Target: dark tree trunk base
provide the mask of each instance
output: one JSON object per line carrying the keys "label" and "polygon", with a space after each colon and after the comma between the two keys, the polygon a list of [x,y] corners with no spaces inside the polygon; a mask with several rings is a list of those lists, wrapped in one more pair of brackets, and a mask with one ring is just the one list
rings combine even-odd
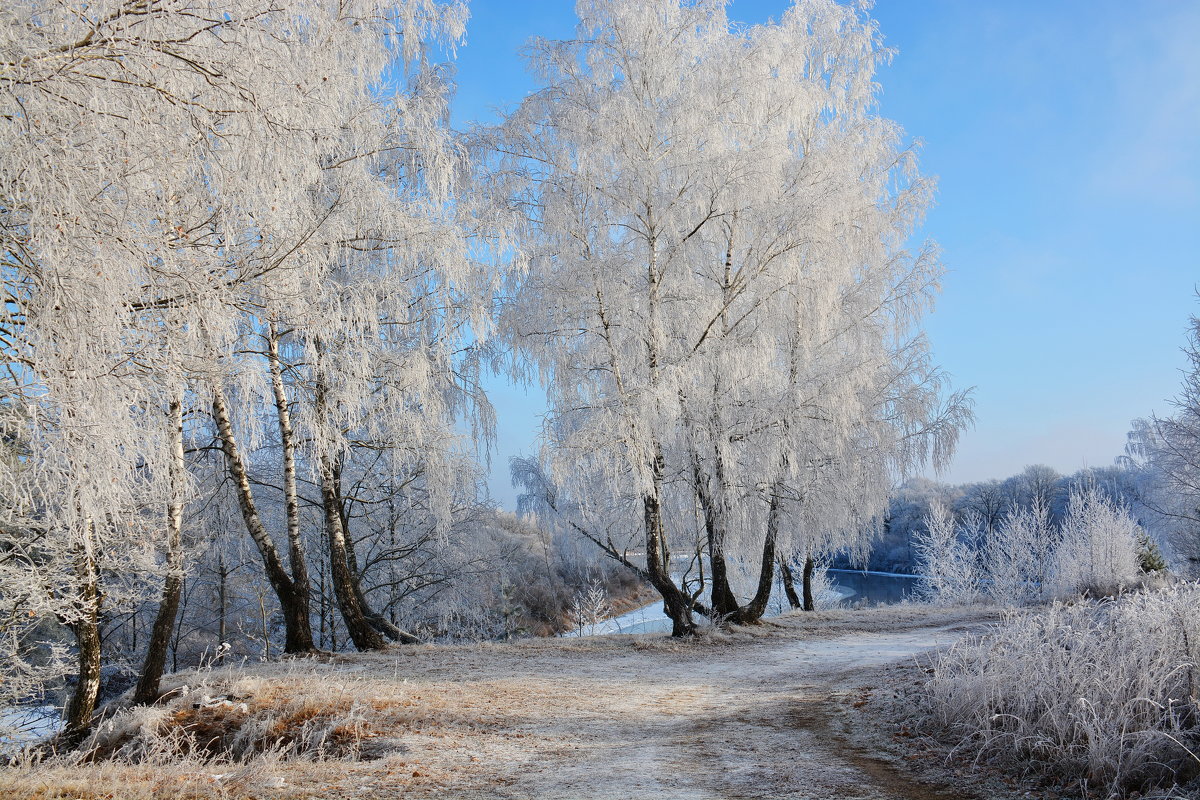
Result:
{"label": "dark tree trunk base", "polygon": [[815,604],[813,595],[812,578],[815,565],[812,556],[808,555],[806,558],[803,570],[803,606],[805,611],[815,611]]}
{"label": "dark tree trunk base", "polygon": [[797,610],[802,608],[802,602],[796,591],[795,586],[794,575],[790,566],[786,558],[779,558],[779,565],[783,586],[789,605],[792,610]]}

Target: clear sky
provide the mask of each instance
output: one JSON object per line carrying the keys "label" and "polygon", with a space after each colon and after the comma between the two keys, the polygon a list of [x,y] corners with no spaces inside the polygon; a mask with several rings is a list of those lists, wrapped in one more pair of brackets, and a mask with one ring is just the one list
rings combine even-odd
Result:
{"label": "clear sky", "polygon": [[[977,426],[965,435],[945,480],[957,482],[1006,477],[1028,464],[1045,463],[1063,472],[1110,464],[1122,451],[1131,418],[1169,411],[1185,362],[1181,352],[1189,315],[1200,312],[1195,293],[1200,271],[1200,1],[1169,0],[878,0],[872,13],[896,59],[879,74],[881,112],[922,142],[922,170],[939,178],[939,194],[921,234],[940,243],[948,270],[937,309],[926,324],[937,358],[959,387],[975,386]],[[458,50],[456,123],[496,121],[495,109],[511,107],[536,88],[517,51],[529,37],[570,38],[574,31],[573,4],[566,0],[472,0],[467,42]],[[498,445],[492,457],[491,493],[506,507],[514,501],[506,470],[510,455],[531,453],[545,400],[539,388],[524,390],[498,378],[488,385],[498,414]],[[729,14],[738,21],[762,22],[783,12],[787,0],[733,0]]]}

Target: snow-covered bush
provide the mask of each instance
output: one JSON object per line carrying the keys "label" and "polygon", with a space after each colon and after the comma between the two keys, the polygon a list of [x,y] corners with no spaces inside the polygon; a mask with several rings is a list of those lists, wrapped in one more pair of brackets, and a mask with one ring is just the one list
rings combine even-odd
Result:
{"label": "snow-covered bush", "polygon": [[1197,704],[1196,672],[1200,651],[1200,586],[1189,584],[1158,591],[1129,594],[1116,599],[1053,604],[1047,610],[1014,612],[988,634],[960,642],[937,657],[922,697],[915,699],[931,728],[961,738],[962,746],[994,759],[1033,767],[1049,775],[1093,787],[1105,793],[1182,783],[1200,771],[1200,708]]}
{"label": "snow-covered bush", "polygon": [[1129,512],[1089,481],[1073,487],[1061,523],[1053,524],[1048,505],[1039,501],[1012,508],[992,530],[977,513],[970,511],[959,522],[941,502],[933,502],[921,528],[913,533],[913,545],[922,577],[917,590],[924,599],[936,602],[968,602],[983,596],[998,604],[1013,606],[1082,594],[1110,595],[1132,586],[1139,581],[1141,557],[1148,539]]}
{"label": "snow-covered bush", "polygon": [[[931,601],[951,603],[972,601],[978,597],[980,584],[976,552],[968,542],[962,541],[952,513],[944,503],[934,500],[924,520],[924,528],[915,530],[913,541],[921,576],[917,586],[918,596]],[[972,518],[965,521],[968,534],[978,526],[978,519]]]}
{"label": "snow-covered bush", "polygon": [[834,587],[834,583],[828,573],[828,563],[819,563],[814,568],[810,577],[810,583],[815,609],[821,611],[837,608],[841,604],[843,597]]}
{"label": "snow-covered bush", "polygon": [[1067,514],[1061,526],[1061,540],[1054,554],[1053,589],[1055,594],[1062,596],[1085,592],[1102,595],[1111,594],[1134,582],[1139,574],[1139,526],[1129,514],[1093,486],[1083,486],[1071,492]]}
{"label": "snow-covered bush", "polygon": [[1056,544],[1057,530],[1051,525],[1048,506],[1036,500],[1030,505],[1015,508],[1005,515],[1000,525],[983,547],[982,558],[986,574],[985,585],[989,600],[1004,605],[1018,605],[1039,599],[1048,576],[1048,564]]}
{"label": "snow-covered bush", "polygon": [[603,620],[612,615],[613,611],[606,588],[600,580],[594,579],[586,586],[581,588],[574,593],[571,605],[571,614],[577,635],[582,636],[595,634],[597,627]]}

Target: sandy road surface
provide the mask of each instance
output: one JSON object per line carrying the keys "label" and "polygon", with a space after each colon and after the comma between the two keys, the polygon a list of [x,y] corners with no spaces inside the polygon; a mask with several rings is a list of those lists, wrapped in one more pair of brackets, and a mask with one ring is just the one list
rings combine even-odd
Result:
{"label": "sandy road surface", "polygon": [[830,726],[828,705],[859,684],[865,669],[902,659],[947,641],[954,634],[944,626],[903,632],[846,634],[827,640],[762,643],[704,660],[643,660],[623,665],[618,678],[560,715],[546,719],[537,727],[571,745],[571,752],[537,761],[514,787],[514,794],[535,797],[611,798],[635,796],[641,798],[862,798],[928,796],[926,792],[914,793],[903,776],[879,765],[864,766],[864,754],[849,751]]}
{"label": "sandy road surface", "polygon": [[[784,617],[777,624],[715,640],[679,645],[663,638],[609,638],[486,648],[479,650],[410,656],[430,691],[459,707],[465,717],[483,705],[491,708],[486,731],[429,742],[405,736],[408,764],[423,764],[438,774],[440,787],[428,786],[429,796],[587,799],[616,798],[709,800],[719,798],[901,798],[929,800],[970,797],[961,790],[933,785],[846,737],[844,710],[879,667],[950,642],[987,620],[981,613],[932,614],[924,609],[829,613],[822,621]],[[418,787],[410,786],[404,796],[424,796]],[[369,664],[383,657],[359,657]]]}

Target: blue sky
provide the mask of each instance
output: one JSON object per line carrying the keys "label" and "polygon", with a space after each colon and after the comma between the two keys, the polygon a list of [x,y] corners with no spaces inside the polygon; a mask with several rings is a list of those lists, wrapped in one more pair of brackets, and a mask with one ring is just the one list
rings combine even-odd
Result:
{"label": "blue sky", "polygon": [[[1200,272],[1200,1],[1165,0],[878,0],[872,13],[896,59],[880,72],[880,111],[922,142],[922,171],[939,178],[938,198],[921,233],[941,244],[947,271],[939,304],[926,326],[938,360],[960,387],[975,386],[977,424],[961,440],[957,457],[943,479],[956,482],[1006,476],[1038,462],[1065,472],[1109,464],[1121,453],[1131,418],[1169,411],[1186,361],[1181,352],[1189,315],[1200,312],[1195,293]],[[495,108],[511,107],[536,87],[517,52],[528,37],[569,38],[575,30],[572,2],[472,0],[466,45],[458,49],[455,121],[495,121]],[[496,499],[510,508],[514,497],[506,475],[510,455],[532,452],[545,396],[495,379],[488,385],[499,419],[490,486]],[[784,11],[786,0],[734,0],[729,6],[732,19],[759,23]]]}

